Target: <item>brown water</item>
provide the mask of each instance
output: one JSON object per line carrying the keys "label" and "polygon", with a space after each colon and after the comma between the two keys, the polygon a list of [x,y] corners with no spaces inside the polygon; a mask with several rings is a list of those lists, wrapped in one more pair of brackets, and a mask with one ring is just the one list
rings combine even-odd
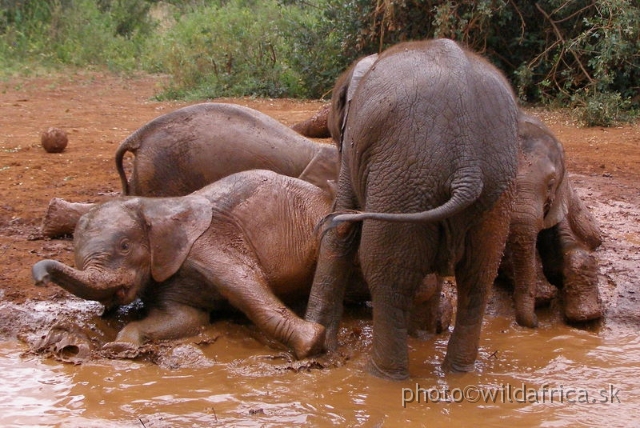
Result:
{"label": "brown water", "polygon": [[[156,362],[100,359],[79,365],[65,364],[27,353],[25,345],[15,341],[0,342],[0,426],[121,426],[125,427],[204,426],[291,426],[305,424],[316,426],[340,425],[357,427],[392,426],[405,422],[417,426],[471,425],[478,426],[520,426],[637,426],[640,407],[640,340],[635,329],[620,323],[607,323],[590,331],[570,327],[558,322],[553,316],[542,314],[540,328],[533,330],[518,327],[509,319],[499,316],[487,316],[475,373],[445,376],[438,367],[444,356],[448,334],[424,339],[410,339],[411,379],[400,382],[384,381],[367,375],[363,370],[371,335],[371,322],[367,315],[353,315],[346,322],[341,335],[344,347],[353,350],[343,366],[315,370],[287,360],[279,351],[260,342],[253,327],[226,321],[216,322],[205,334],[218,339],[210,344],[197,346],[187,341]],[[481,399],[482,394],[495,394],[494,398]],[[87,303],[86,311],[95,310],[95,305]]]}

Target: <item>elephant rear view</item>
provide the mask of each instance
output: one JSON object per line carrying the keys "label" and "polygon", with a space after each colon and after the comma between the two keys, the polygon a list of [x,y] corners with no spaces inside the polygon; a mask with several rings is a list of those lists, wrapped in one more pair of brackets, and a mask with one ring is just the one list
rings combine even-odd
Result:
{"label": "elephant rear view", "polygon": [[508,83],[501,73],[482,58],[461,48],[453,41],[442,39],[399,44],[376,57],[368,57],[355,65],[338,81],[332,96],[332,106],[343,109],[342,117],[330,127],[332,136],[340,132],[341,162],[334,213],[330,217],[322,240],[320,254],[306,318],[328,327],[325,347],[334,349],[341,310],[339,304],[351,258],[357,254],[372,295],[373,309],[373,346],[368,371],[389,379],[408,377],[408,360],[406,318],[415,289],[431,271],[444,276],[455,273],[458,290],[458,306],[455,326],[443,365],[447,370],[468,371],[474,367],[488,291],[495,277],[508,233],[510,210],[518,164],[517,103]]}
{"label": "elephant rear view", "polygon": [[[121,143],[115,155],[116,166],[122,182],[123,194],[141,196],[183,196],[233,173],[253,169],[264,169],[305,180],[329,191],[331,182],[336,181],[338,156],[334,145],[316,143],[303,137],[280,122],[258,111],[240,105],[216,103],[203,103],[182,108],[154,119],[136,131]],[[130,151],[135,155],[131,179],[127,179],[123,165],[124,155]]]}

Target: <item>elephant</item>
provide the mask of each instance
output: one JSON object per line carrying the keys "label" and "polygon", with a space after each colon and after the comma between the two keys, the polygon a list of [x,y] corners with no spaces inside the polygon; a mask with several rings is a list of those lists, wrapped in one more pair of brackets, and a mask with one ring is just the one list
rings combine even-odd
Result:
{"label": "elephant", "polygon": [[[266,169],[307,181],[327,191],[332,192],[338,175],[338,158],[337,149],[334,145],[314,142],[302,136],[278,121],[258,111],[240,105],[219,103],[201,103],[176,110],[156,118],[137,130],[122,142],[115,153],[116,167],[122,183],[122,194],[133,196],[184,196],[232,173],[253,169]],[[93,204],[71,204],[61,200],[51,201],[41,229],[44,236],[54,237],[72,233],[76,223],[80,216],[92,208]],[[134,154],[132,177],[127,178],[123,164],[127,151]]]}
{"label": "elephant", "polygon": [[[597,223],[573,189],[565,164],[564,148],[551,131],[539,119],[521,112],[518,123],[518,129],[522,150],[518,171],[516,197],[514,203],[509,234],[503,264],[504,276],[514,282],[514,299],[517,323],[523,326],[535,327],[538,321],[535,312],[536,290],[550,288],[543,270],[556,271],[547,275],[556,278],[555,283],[562,286],[563,299],[566,319],[570,321],[585,321],[600,318],[603,312],[597,281],[597,262],[591,252],[601,244],[601,236]],[[555,229],[540,236],[542,230]]]}
{"label": "elephant", "polygon": [[303,320],[284,305],[283,300],[308,297],[318,252],[318,241],[313,239],[315,226],[330,208],[331,197],[320,188],[304,181],[265,170],[251,170],[230,175],[186,196],[161,198],[124,196],[97,205],[80,218],[74,234],[75,268],[53,260],[40,260],[31,269],[37,286],[52,282],[81,298],[100,302],[108,308],[128,304],[139,297],[148,313],[144,319],[127,324],[107,347],[124,350],[134,348],[149,340],[172,339],[192,335],[209,322],[209,314],[227,303],[241,311],[264,332],[293,349],[296,355],[308,355],[322,339],[326,330],[321,325]]}
{"label": "elephant", "polygon": [[[268,169],[287,176],[296,177],[329,191],[338,174],[337,151],[335,146],[310,141],[271,117],[258,111],[240,105],[219,103],[202,103],[179,109],[156,118],[133,133],[120,144],[115,155],[116,167],[120,177],[123,195],[152,196],[184,196],[232,173],[252,169]],[[128,151],[135,154],[132,177],[127,179],[123,165],[123,158]]]}
{"label": "elephant", "polygon": [[373,342],[367,371],[382,378],[401,379],[408,377],[407,317],[416,289],[428,274],[455,275],[458,296],[455,322],[443,364],[445,371],[469,371],[474,368],[488,292],[495,278],[509,230],[510,208],[514,196],[519,152],[517,129],[518,107],[513,91],[503,74],[480,56],[447,39],[399,43],[375,57],[368,57],[354,64],[338,79],[332,94],[332,111],[343,111],[342,115],[329,114],[330,133],[339,143],[341,163],[333,210],[323,223],[319,257],[305,318],[327,328],[323,350],[337,348],[337,333],[342,311],[341,299],[346,289],[349,269],[356,254],[372,296],[373,312]]}

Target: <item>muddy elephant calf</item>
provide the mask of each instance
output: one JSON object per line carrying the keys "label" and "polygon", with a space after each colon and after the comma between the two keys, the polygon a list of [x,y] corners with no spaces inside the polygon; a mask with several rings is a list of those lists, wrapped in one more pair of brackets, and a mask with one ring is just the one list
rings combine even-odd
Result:
{"label": "muddy elephant calf", "polygon": [[75,269],[53,260],[43,260],[33,265],[32,272],[37,285],[52,281],[81,298],[98,301],[108,307],[130,303],[139,297],[148,309],[147,318],[127,324],[107,347],[118,350],[135,347],[148,340],[169,339],[196,334],[209,320],[209,313],[225,301],[242,311],[264,332],[292,348],[299,357],[307,355],[323,342],[324,327],[301,319],[283,304],[280,298],[308,295],[316,262],[318,246],[314,236],[314,227],[327,211],[331,201],[321,189],[306,182],[267,171],[253,170],[231,175],[187,196],[164,198],[122,197],[97,206],[81,217],[74,235]]}
{"label": "muddy elephant calf", "polygon": [[595,220],[573,189],[565,165],[564,148],[549,129],[539,120],[522,112],[519,118],[518,129],[522,150],[517,179],[517,195],[514,203],[508,240],[501,268],[502,276],[514,284],[514,299],[517,323],[524,326],[534,327],[538,324],[535,313],[536,295],[540,295],[540,290],[552,289],[547,281],[548,277],[561,288],[565,319],[573,322],[593,320],[602,317],[603,310],[598,288],[597,261],[592,251],[601,244],[600,231]]}

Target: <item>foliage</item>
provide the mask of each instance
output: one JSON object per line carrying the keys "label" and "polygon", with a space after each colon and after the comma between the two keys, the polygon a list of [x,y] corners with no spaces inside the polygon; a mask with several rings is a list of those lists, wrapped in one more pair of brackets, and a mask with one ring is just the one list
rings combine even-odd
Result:
{"label": "foliage", "polygon": [[510,78],[522,100],[532,102],[558,102],[574,106],[589,123],[607,124],[623,118],[625,110],[638,109],[640,100],[638,93],[640,77],[640,4],[635,0],[543,0],[535,2],[520,0],[440,1],[418,0],[378,0],[374,3],[354,0],[362,9],[358,17],[359,25],[357,37],[345,40],[351,45],[345,51],[379,50],[401,41],[438,37],[452,38],[489,57]]}
{"label": "foliage", "polygon": [[164,95],[169,97],[180,96],[202,98],[227,96],[254,95],[276,97],[297,94],[299,84],[296,72],[290,68],[287,59],[291,49],[284,36],[285,29],[291,19],[297,18],[289,11],[279,7],[275,0],[252,2],[245,0],[231,0],[224,2],[212,2],[205,6],[181,5],[174,15],[175,24],[155,41],[150,65],[159,71],[168,72],[172,77],[171,84]]}
{"label": "foliage", "polygon": [[148,17],[150,3],[133,0],[101,0],[97,2],[88,0],[2,0],[2,8],[0,14],[0,64],[5,70],[11,68],[15,63],[19,66],[32,63],[55,67],[61,65],[84,66],[89,65],[103,65],[118,70],[132,70],[138,67],[137,62],[141,53],[142,39],[153,31],[152,21]]}

